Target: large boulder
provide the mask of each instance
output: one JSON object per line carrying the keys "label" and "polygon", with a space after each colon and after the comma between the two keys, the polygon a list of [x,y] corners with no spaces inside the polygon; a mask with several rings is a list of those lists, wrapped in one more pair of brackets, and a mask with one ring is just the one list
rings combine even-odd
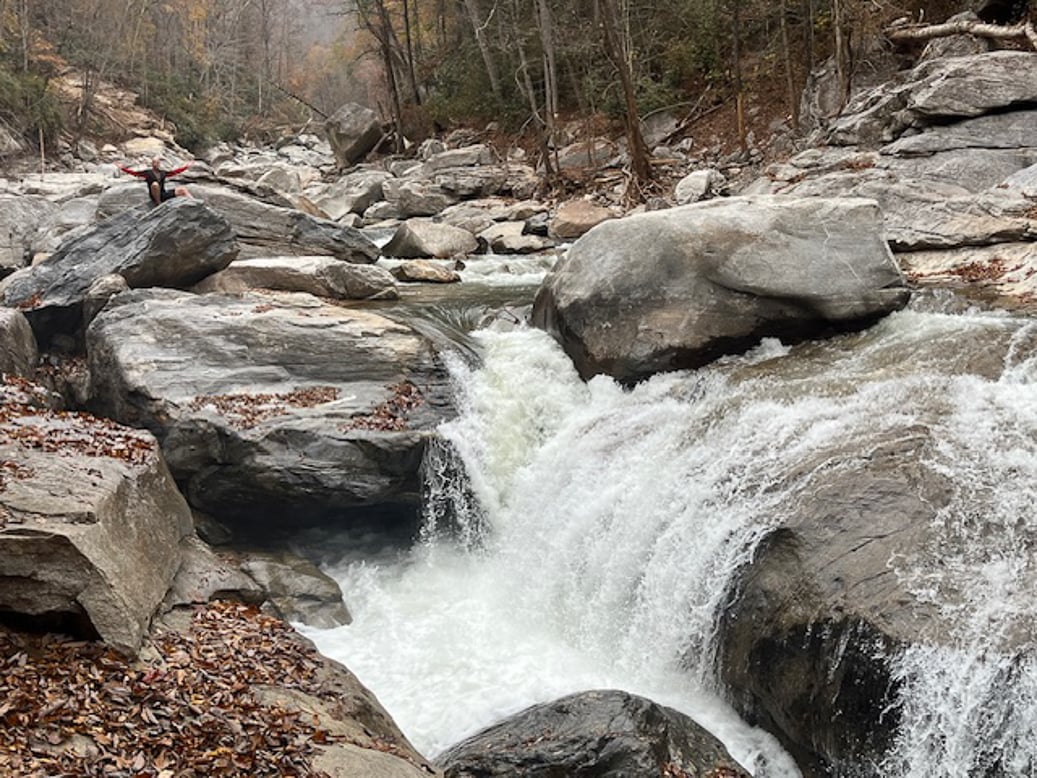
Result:
{"label": "large boulder", "polygon": [[55,334],[76,334],[84,327],[83,307],[92,285],[103,276],[118,274],[131,288],[164,286],[186,288],[202,278],[227,266],[237,255],[238,247],[227,220],[200,202],[185,198],[179,198],[154,209],[126,211],[98,225],[84,234],[70,240],[43,262],[12,277],[3,290],[2,302],[25,313],[41,346],[48,345]]}
{"label": "large boulder", "polygon": [[719,741],[685,714],[618,690],[582,692],[529,708],[449,749],[435,760],[447,778],[475,778],[512,775],[530,778],[553,778],[557,776],[579,776],[583,778],[619,778],[629,776],[684,776],[688,778],[748,778],[749,773],[733,760]]}
{"label": "large boulder", "polygon": [[[731,596],[720,624],[720,671],[734,705],[750,720],[776,734],[808,778],[836,775],[882,776],[907,774],[886,761],[903,744],[929,742],[922,752],[940,764],[912,763],[934,775],[1022,776],[1033,768],[1032,684],[1027,668],[1034,667],[1037,577],[1032,550],[1033,467],[1031,455],[1037,420],[1010,401],[998,413],[976,408],[1023,391],[1032,383],[1034,332],[1024,319],[967,317],[905,313],[880,325],[884,332],[847,340],[845,348],[803,348],[791,360],[733,367],[733,388],[758,378],[768,385],[754,387],[752,402],[777,409],[790,426],[780,433],[795,448],[764,464],[767,502],[755,511],[769,527],[729,585]],[[943,748],[942,733],[958,732]],[[927,662],[920,674],[911,656]],[[975,747],[963,747],[966,728]]]}
{"label": "large boulder", "polygon": [[419,467],[427,440],[450,409],[447,378],[429,342],[408,328],[370,312],[328,304],[308,295],[194,295],[164,290],[135,290],[115,297],[87,330],[94,408],[111,417],[155,432],[170,466],[193,507],[229,524],[232,530],[265,536],[269,531],[361,517],[413,522],[420,499]]}
{"label": "large boulder", "polygon": [[0,406],[0,601],[0,611],[47,628],[69,630],[88,637],[98,636],[123,652],[135,652],[181,563],[180,541],[192,531],[190,512],[169,473],[152,435],[83,414],[60,413],[21,405]]}
{"label": "large boulder", "polygon": [[357,229],[325,219],[315,217],[291,207],[285,207],[259,200],[247,192],[240,192],[224,187],[197,186],[192,188],[204,201],[223,215],[230,224],[240,245],[240,258],[267,257],[277,255],[286,256],[329,255],[341,260],[358,263],[373,263],[378,257],[377,247]]}
{"label": "large boulder", "polygon": [[386,257],[409,258],[449,258],[457,256],[465,256],[476,251],[478,247],[478,242],[473,234],[464,229],[426,219],[410,219],[398,227],[394,235],[382,250]]}
{"label": "large boulder", "polygon": [[841,199],[759,197],[726,199],[656,211],[602,223],[576,242],[543,283],[533,308],[534,323],[556,335],[584,378],[603,372],[623,381],[636,381],[661,371],[700,366],[721,355],[743,351],[767,337],[801,340],[838,330],[858,329],[905,305],[910,295],[882,236],[879,210],[873,201],[849,198]]}
{"label": "large boulder", "polygon": [[341,107],[325,122],[324,130],[338,164],[342,169],[355,164],[364,158],[379,142],[383,135],[380,121],[376,113],[370,109],[355,103],[347,103]]}

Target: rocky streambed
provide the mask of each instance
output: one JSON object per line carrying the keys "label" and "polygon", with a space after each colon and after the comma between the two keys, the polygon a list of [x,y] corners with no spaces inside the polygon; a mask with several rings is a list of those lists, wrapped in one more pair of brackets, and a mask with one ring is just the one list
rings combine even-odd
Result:
{"label": "rocky streambed", "polygon": [[[724,190],[721,171],[698,170],[676,188],[665,209],[630,214],[589,201],[537,202],[535,169],[477,143],[426,144],[414,160],[344,161],[336,128],[272,149],[215,149],[185,175],[193,196],[148,209],[139,186],[116,176],[115,161],[136,153],[183,154],[160,139],[135,142],[66,171],[4,179],[0,191],[2,415],[0,419],[0,609],[14,626],[59,629],[141,658],[132,670],[102,657],[103,675],[152,735],[136,753],[108,741],[108,723],[84,732],[57,712],[72,705],[21,696],[1,713],[12,728],[3,757],[16,767],[49,757],[161,774],[173,763],[157,711],[182,711],[200,725],[227,722],[228,766],[252,732],[222,706],[148,708],[144,678],[192,672],[156,625],[179,622],[185,609],[243,620],[226,633],[253,630],[259,615],[208,604],[229,598],[324,628],[349,620],[336,584],[305,561],[257,551],[314,526],[416,537],[427,497],[427,452],[448,421],[469,412],[453,359],[479,364],[484,347],[469,330],[523,328],[527,319],[552,333],[584,380],[602,373],[632,387],[662,372],[699,370],[779,339],[810,363],[810,341],[904,337],[885,323],[924,284],[961,288],[1014,313],[986,328],[923,325],[948,339],[937,374],[966,375],[984,397],[1030,375],[1037,233],[1037,151],[1030,133],[1037,78],[1005,77],[1035,70],[1032,52],[994,51],[924,61],[856,99],[803,151],[739,191]],[[1019,581],[1033,574],[1030,520],[940,461],[948,440],[934,419],[909,414],[896,431],[877,428],[846,449],[804,449],[784,477],[796,485],[796,512],[771,502],[718,593],[723,610],[707,609],[716,641],[697,646],[728,701],[777,738],[808,776],[881,765],[902,738],[911,703],[898,692],[920,681],[891,659],[960,646],[960,629],[890,560],[934,546],[958,516],[986,515],[1017,529]],[[494,760],[528,772],[549,759],[515,747],[548,731],[609,729],[631,774],[739,774],[740,767],[718,746],[699,746],[697,724],[647,702],[601,696],[555,704],[549,724],[535,712],[432,769],[385,717],[375,728],[343,698],[368,711],[381,709],[363,689],[323,696],[275,679],[225,678],[221,684],[253,688],[254,699],[234,716],[289,708],[320,722],[296,733],[299,771],[383,770],[392,775],[439,769],[463,776]],[[1034,637],[1024,618],[1003,617],[998,645],[1023,668],[1032,666]],[[954,578],[940,578],[940,595],[955,603],[978,565],[960,534]],[[14,669],[51,650],[8,632],[2,661]],[[983,769],[1017,775],[1025,743],[1008,738]],[[1016,475],[1032,466],[1032,435],[1006,437]],[[565,735],[558,748],[601,771],[606,755]],[[234,638],[206,639],[206,656],[255,651]],[[309,761],[334,743],[347,743],[348,767]],[[952,342],[982,337],[985,349],[957,357]],[[83,646],[71,643],[45,655],[58,664]],[[893,369],[863,357],[862,376]],[[763,363],[751,360],[740,370],[751,380]],[[464,456],[455,477],[479,472]],[[1022,408],[1016,424],[1024,431],[1035,422]],[[550,425],[529,418],[533,437]]]}

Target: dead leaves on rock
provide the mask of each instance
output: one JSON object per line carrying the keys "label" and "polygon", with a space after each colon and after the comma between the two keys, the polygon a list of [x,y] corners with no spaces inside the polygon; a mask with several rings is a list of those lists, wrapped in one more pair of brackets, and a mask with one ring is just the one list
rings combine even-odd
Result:
{"label": "dead leaves on rock", "polygon": [[[81,455],[117,459],[133,464],[142,464],[155,454],[157,448],[154,440],[150,435],[86,413],[50,410],[19,402],[0,402],[0,445],[11,444],[48,453]],[[31,477],[31,469],[13,467],[2,460],[6,464],[0,465],[0,492],[5,488],[6,479]]]}
{"label": "dead leaves on rock", "polygon": [[1020,269],[1020,267],[1009,268],[1004,260],[999,257],[995,257],[988,262],[971,262],[955,268],[950,271],[951,274],[969,283],[996,281],[1002,277],[1008,272]]}
{"label": "dead leaves on rock", "polygon": [[383,431],[402,431],[408,429],[407,415],[410,411],[423,403],[424,399],[419,389],[410,381],[404,381],[389,387],[391,394],[390,399],[378,405],[371,413],[357,416],[341,427],[345,431],[360,429]]}
{"label": "dead leaves on rock", "polygon": [[[234,426],[240,429],[249,429],[271,418],[287,415],[292,408],[308,408],[335,401],[338,397],[338,389],[331,386],[316,386],[285,393],[227,394],[198,396],[187,405],[192,410],[211,408],[226,418]],[[424,399],[419,389],[410,381],[403,381],[388,387],[391,395],[389,399],[375,407],[370,413],[357,415],[339,427],[345,431],[360,429],[386,431],[401,431],[408,428],[406,416],[410,411],[423,403]]]}
{"label": "dead leaves on rock", "polygon": [[224,602],[197,609],[189,631],[169,633],[154,640],[155,659],[136,664],[100,644],[0,634],[0,775],[19,775],[190,778],[205,776],[317,776],[310,763],[317,746],[338,740],[298,710],[259,704],[251,689],[268,684],[318,695],[320,658],[281,621],[261,614],[254,607]]}
{"label": "dead leaves on rock", "polygon": [[271,418],[288,414],[290,408],[303,408],[314,407],[338,399],[338,390],[331,386],[315,386],[284,393],[227,394],[200,396],[191,401],[188,407],[193,410],[210,407],[230,421],[233,426],[243,429],[251,428]]}

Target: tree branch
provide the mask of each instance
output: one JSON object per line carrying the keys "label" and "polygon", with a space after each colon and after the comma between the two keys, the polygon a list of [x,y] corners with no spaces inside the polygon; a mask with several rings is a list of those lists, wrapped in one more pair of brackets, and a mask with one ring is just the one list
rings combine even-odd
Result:
{"label": "tree branch", "polygon": [[888,39],[894,42],[916,40],[927,40],[961,34],[970,34],[980,37],[999,39],[1026,39],[1032,49],[1037,50],[1037,31],[1032,22],[1028,21],[1012,25],[996,25],[973,20],[961,20],[931,25],[895,25],[886,29],[885,33]]}

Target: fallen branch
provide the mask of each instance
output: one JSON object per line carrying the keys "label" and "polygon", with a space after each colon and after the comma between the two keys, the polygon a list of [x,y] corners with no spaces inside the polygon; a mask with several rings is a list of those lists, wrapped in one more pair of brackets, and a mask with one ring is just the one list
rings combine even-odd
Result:
{"label": "fallen branch", "polygon": [[1012,25],[997,25],[966,19],[931,25],[895,25],[886,29],[885,33],[888,39],[895,42],[930,39],[962,34],[970,34],[980,37],[996,39],[1026,39],[1033,49],[1037,51],[1037,30],[1031,20]]}

